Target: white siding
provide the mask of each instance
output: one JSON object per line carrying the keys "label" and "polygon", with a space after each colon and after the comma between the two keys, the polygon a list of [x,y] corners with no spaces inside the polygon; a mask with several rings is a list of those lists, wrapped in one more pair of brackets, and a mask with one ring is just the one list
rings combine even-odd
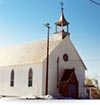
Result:
{"label": "white siding", "polygon": [[[46,77],[46,60],[44,60],[43,63],[38,63],[32,64],[11,66],[5,67],[0,67],[0,95],[4,95],[19,96],[36,95],[36,96],[45,95]],[[81,93],[84,93],[84,89],[85,73],[85,68],[82,61],[81,60],[75,49],[70,40],[68,36],[66,38],[62,40],[50,54],[49,65],[49,73],[48,90],[48,94],[53,95],[58,94],[57,83],[57,59],[59,56],[59,80],[60,80],[62,76],[65,69],[70,69],[75,68],[75,71],[77,78],[79,82],[79,95],[81,95]],[[28,87],[28,72],[31,67],[33,71],[33,85],[32,87]],[[12,68],[15,72],[15,82],[14,87],[10,87],[10,75]],[[64,62],[63,59],[63,54],[66,53],[67,53],[69,57],[69,61],[68,62]]]}
{"label": "white siding", "polygon": [[[34,64],[30,65],[25,65],[17,66],[7,67],[3,67],[1,68],[0,66],[0,95],[20,96],[34,95],[38,96],[42,95],[42,64]],[[32,68],[33,72],[33,85],[32,87],[28,87],[28,73],[30,68]],[[15,78],[14,87],[10,87],[10,76],[12,68],[14,70],[15,74]]]}
{"label": "white siding", "polygon": [[78,80],[79,86],[79,96],[80,96],[85,93],[85,70],[76,70],[75,72]]}
{"label": "white siding", "polygon": [[[62,76],[65,69],[70,69],[75,68],[75,72],[78,80],[79,82],[79,97],[80,95],[80,94],[84,92],[84,88],[85,74],[85,68],[83,64],[80,59],[80,58],[77,53],[68,36],[64,39],[63,38],[63,42],[62,40],[61,43],[50,53],[49,68],[49,86],[48,84],[49,89],[48,90],[49,94],[53,95],[57,94],[58,91],[57,86],[57,57],[59,57],[59,71],[60,69],[59,74],[60,74],[59,78],[60,80]],[[63,54],[66,53],[67,53],[69,57],[69,61],[68,62],[64,62],[63,59]],[[44,62],[44,70],[45,68],[45,60]]]}

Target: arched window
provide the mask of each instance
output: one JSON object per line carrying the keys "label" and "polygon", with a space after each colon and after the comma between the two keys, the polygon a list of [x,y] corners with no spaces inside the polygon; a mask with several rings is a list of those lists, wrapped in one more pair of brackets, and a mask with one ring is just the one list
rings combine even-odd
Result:
{"label": "arched window", "polygon": [[14,85],[14,70],[11,71],[10,82],[10,86],[13,87]]}
{"label": "arched window", "polygon": [[32,87],[32,85],[33,73],[32,69],[30,68],[29,72],[28,73],[28,86],[31,87]]}

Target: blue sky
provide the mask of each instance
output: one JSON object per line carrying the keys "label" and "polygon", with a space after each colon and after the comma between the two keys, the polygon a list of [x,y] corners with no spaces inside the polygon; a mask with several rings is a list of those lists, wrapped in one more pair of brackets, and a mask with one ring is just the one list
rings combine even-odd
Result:
{"label": "blue sky", "polygon": [[[49,22],[51,27],[50,34],[51,38],[52,37],[55,30],[55,26],[54,24],[59,18],[61,10],[60,11],[60,6],[59,4],[62,0],[0,0],[0,47],[5,47],[13,45],[17,45],[25,43],[36,40],[45,39],[47,34],[47,31],[43,24]],[[71,36],[70,34],[71,39],[74,44],[80,55],[84,61],[88,69],[87,73],[89,76],[91,75],[95,77],[99,77],[100,73],[99,67],[100,63],[100,6],[94,4],[88,0],[63,0],[64,3],[64,11],[66,19],[70,22],[70,30]],[[96,0],[94,1],[100,2],[100,0]]]}

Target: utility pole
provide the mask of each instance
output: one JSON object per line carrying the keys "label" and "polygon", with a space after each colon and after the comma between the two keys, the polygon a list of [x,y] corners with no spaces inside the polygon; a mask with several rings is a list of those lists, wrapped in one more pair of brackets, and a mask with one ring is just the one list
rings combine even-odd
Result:
{"label": "utility pole", "polygon": [[49,63],[49,38],[50,28],[50,24],[48,23],[43,25],[48,29],[47,36],[47,55],[46,68],[46,86],[45,95],[48,95],[48,75]]}

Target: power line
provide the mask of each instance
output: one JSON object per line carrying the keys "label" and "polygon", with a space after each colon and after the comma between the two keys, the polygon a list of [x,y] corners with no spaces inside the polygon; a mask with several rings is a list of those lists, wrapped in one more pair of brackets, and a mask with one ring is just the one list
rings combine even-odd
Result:
{"label": "power line", "polygon": [[90,61],[100,61],[100,59],[85,59],[83,60]]}
{"label": "power line", "polygon": [[[91,62],[100,62],[100,59],[85,59],[82,61]],[[78,62],[82,60],[77,60],[71,59],[68,61],[73,61]]]}
{"label": "power line", "polygon": [[[83,61],[96,62],[100,62],[100,59],[83,59]],[[69,61],[71,61],[78,62],[82,60],[78,59],[69,59]]]}
{"label": "power line", "polygon": [[100,62],[100,59],[86,59],[82,61],[89,62]]}
{"label": "power line", "polygon": [[93,0],[88,0],[95,4],[100,6],[100,3],[97,2]]}

